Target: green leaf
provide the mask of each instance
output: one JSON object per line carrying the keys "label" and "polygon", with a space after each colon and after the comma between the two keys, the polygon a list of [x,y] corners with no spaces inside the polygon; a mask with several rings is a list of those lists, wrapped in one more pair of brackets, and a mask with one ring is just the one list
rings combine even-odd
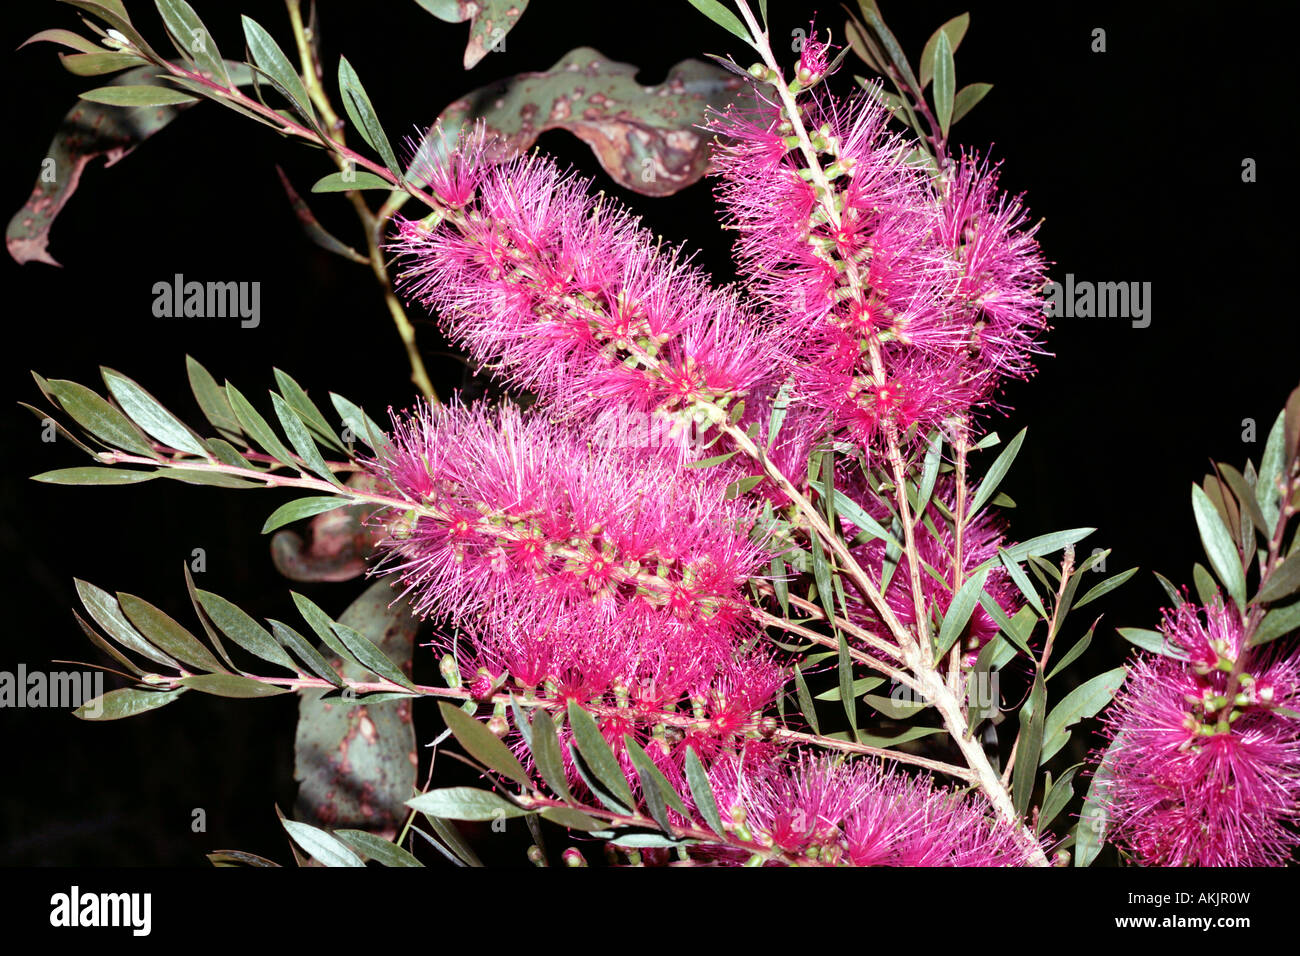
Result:
{"label": "green leaf", "polygon": [[567,807],[549,807],[542,809],[540,815],[545,819],[567,828],[588,831],[596,831],[605,829],[608,825],[605,821],[599,820],[573,808]]}
{"label": "green leaf", "polygon": [[80,94],[81,99],[104,105],[119,107],[151,107],[172,106],[197,102],[197,98],[178,90],[159,86],[137,85],[139,86],[109,86],[96,88]]}
{"label": "green leaf", "polygon": [[1254,599],[1254,603],[1270,603],[1285,599],[1300,589],[1300,550],[1293,553],[1272,571],[1266,583],[1260,590]]}
{"label": "green leaf", "polygon": [[568,706],[568,718],[574,741],[580,754],[600,783],[604,785],[612,796],[630,810],[636,806],[634,797],[617,759],[605,740],[592,716],[571,700]]}
{"label": "green leaf", "polygon": [[1226,589],[1236,602],[1239,608],[1244,608],[1246,602],[1244,574],[1236,547],[1227,528],[1204,491],[1198,486],[1193,485],[1192,504],[1202,543],[1213,568]]}
{"label": "green leaf", "polygon": [[1280,513],[1281,495],[1279,484],[1284,469],[1285,421],[1285,412],[1278,414],[1270,430],[1261,460],[1256,487],[1257,503],[1268,530],[1264,532],[1266,538],[1272,534],[1273,527]]}
{"label": "green leaf", "polygon": [[121,469],[86,466],[53,470],[32,476],[32,480],[46,483],[64,485],[115,485],[132,484],[149,480],[158,476],[157,472],[144,472]]}
{"label": "green leaf", "polygon": [[265,72],[280,85],[303,115],[314,120],[315,115],[311,106],[310,99],[301,79],[275,40],[257,22],[246,16],[241,16],[245,38],[254,64]]}
{"label": "green leaf", "polygon": [[338,81],[344,106],[349,118],[365,140],[380,156],[393,175],[400,179],[403,174],[388,139],[356,72],[345,57],[339,57]]}
{"label": "green leaf", "polygon": [[212,36],[190,5],[183,0],[154,0],[178,51],[192,58],[198,70],[227,89],[233,88],[224,62]]}
{"label": "green leaf", "polygon": [[664,832],[671,832],[671,822],[667,812],[665,787],[671,792],[671,788],[645,752],[630,735],[625,734],[623,741],[640,780],[642,797],[650,815]]}
{"label": "green leaf", "polygon": [[452,820],[475,821],[486,821],[523,816],[532,812],[506,800],[494,793],[470,787],[450,787],[430,791],[407,801],[407,806],[430,815]]}
{"label": "green leaf", "polygon": [[1193,564],[1193,578],[1194,586],[1201,604],[1208,605],[1220,600],[1219,588],[1211,574],[1204,566],[1198,562]]}
{"label": "green leaf", "polygon": [[331,426],[303,388],[290,376],[277,368],[272,371],[283,398],[316,437],[341,452],[345,450]]}
{"label": "green leaf", "polygon": [[366,443],[373,451],[382,452],[386,437],[385,433],[361,408],[342,396],[331,392],[331,400],[344,425],[352,431],[356,438]]}
{"label": "green leaf", "polygon": [[291,596],[299,612],[326,646],[346,664],[355,665],[360,672],[364,670],[333,631],[333,620],[327,615],[313,602],[299,593],[290,591]]}
{"label": "green leaf", "polygon": [[222,672],[226,670],[197,638],[167,614],[148,602],[131,594],[119,592],[117,596],[119,607],[135,627],[156,647],[192,668],[212,672]]}
{"label": "green leaf", "polygon": [[1165,639],[1161,632],[1152,630],[1136,628],[1117,628],[1118,633],[1127,641],[1145,650],[1162,655],[1167,654]]}
{"label": "green leaf", "polygon": [[216,428],[235,440],[242,438],[242,430],[228,399],[226,392],[219,386],[211,375],[199,362],[187,355],[186,360],[188,376],[195,399],[208,421]]}
{"label": "green leaf", "polygon": [[706,458],[684,463],[684,468],[693,469],[708,468],[729,460],[739,453],[738,450]]}
{"label": "green leaf", "polygon": [[[837,514],[857,528],[902,550],[902,544],[864,511],[861,506],[840,489],[836,488],[834,492],[834,507]],[[820,495],[824,495],[823,486],[820,481],[809,480],[809,485]]]}
{"label": "green leaf", "polygon": [[[858,731],[856,740],[863,745],[881,748],[895,747],[902,744],[942,732],[943,728],[922,726],[909,728],[890,734],[870,734],[864,731]],[[847,735],[833,734],[830,737],[848,739]]]}
{"label": "green leaf", "polygon": [[544,708],[537,708],[534,712],[531,725],[531,751],[536,765],[543,778],[554,793],[566,802],[572,802],[572,797],[569,787],[554,723]]}
{"label": "green leaf", "polygon": [[292,466],[293,456],[276,435],[267,422],[235,386],[227,381],[225,388],[232,408],[244,432],[277,462]]}
{"label": "green leaf", "polygon": [[315,193],[327,193],[374,189],[392,191],[398,187],[377,175],[363,170],[353,170],[346,176],[342,173],[334,173],[324,176],[313,185],[311,191]]}
{"label": "green leaf", "polygon": [[1216,464],[1219,473],[1250,517],[1252,523],[1266,539],[1272,534],[1272,529],[1267,526],[1256,498],[1255,489],[1238,470],[1230,465]]}
{"label": "green leaf", "polygon": [[295,654],[317,676],[340,688],[346,685],[322,655],[295,630],[276,620],[268,620],[272,632],[282,645]]}
{"label": "green leaf", "polygon": [[1009,575],[1033,609],[1045,620],[1048,616],[1043,605],[1039,594],[1027,577],[1017,561],[1010,558],[1006,551],[999,549],[999,556]]}
{"label": "green leaf", "polygon": [[417,688],[404,673],[373,643],[364,635],[355,629],[341,622],[336,622],[331,626],[334,632],[361,665],[378,676],[414,692]]}
{"label": "green leaf", "polygon": [[200,469],[176,468],[160,468],[155,473],[161,477],[191,484],[240,489],[266,487],[261,482],[219,472]]}
{"label": "green leaf", "polygon": [[1122,738],[1122,734],[1115,737],[1094,773],[1075,830],[1075,851],[1073,863],[1074,867],[1089,867],[1104,845],[1110,819],[1104,794],[1107,782],[1111,777],[1109,758],[1121,744]]}
{"label": "green leaf", "polygon": [[943,23],[930,37],[924,47],[919,62],[919,78],[922,88],[928,85],[934,74],[934,61],[935,51],[941,37],[947,40],[951,53],[955,53],[966,33],[970,22],[969,13],[964,13]]}
{"label": "green leaf", "polygon": [[220,631],[245,650],[262,660],[282,665],[296,674],[298,669],[292,660],[269,633],[240,608],[217,594],[200,589],[195,593],[204,611]]}
{"label": "green leaf", "polygon": [[1018,738],[1017,759],[1013,772],[1013,801],[1017,813],[1023,816],[1028,809],[1033,793],[1036,773],[1044,736],[1046,701],[1046,686],[1041,674],[1035,674],[1030,695],[1019,715],[1020,733]]}
{"label": "green leaf", "polygon": [[79,76],[91,76],[104,75],[138,66],[145,62],[141,57],[133,53],[127,53],[98,51],[93,53],[59,54],[59,61],[69,72]]}
{"label": "green leaf", "polygon": [[305,851],[318,861],[328,867],[364,867],[363,861],[343,842],[327,832],[311,825],[281,818],[281,823],[292,839]]}
{"label": "green leaf", "polygon": [[1270,608],[1251,637],[1249,645],[1253,647],[1263,645],[1288,634],[1300,628],[1300,600],[1287,606]]}
{"label": "green leaf", "polygon": [[343,484],[326,464],[306,427],[286,401],[277,394],[271,393],[273,407],[285,433],[300,458],[313,473],[342,489]]}
{"label": "green leaf", "polygon": [[796,692],[802,716],[807,720],[814,734],[820,734],[819,725],[816,710],[798,662],[793,664],[793,673],[796,686]]}
{"label": "green leaf", "polygon": [[1041,834],[1059,814],[1074,796],[1073,779],[1080,765],[1076,765],[1065,770],[1058,779],[1054,781],[1043,801],[1039,816],[1036,833]]}
{"label": "green leaf", "polygon": [[1019,562],[1030,556],[1041,556],[1049,554],[1080,541],[1097,529],[1091,528],[1078,528],[1069,530],[1051,533],[1033,538],[1006,549],[1006,554],[1013,560]]}
{"label": "green leaf", "polygon": [[709,828],[717,835],[724,836],[725,832],[708,777],[693,746],[688,745],[685,761],[685,774],[693,802]]}
{"label": "green leaf", "polygon": [[[850,690],[850,698],[858,698],[884,683],[884,677],[873,676],[860,678],[853,681]],[[840,686],[836,686],[815,696],[814,700],[835,701],[841,701],[842,690]]]}
{"label": "green leaf", "polygon": [[442,701],[439,705],[439,709],[448,728],[468,753],[490,769],[508,777],[527,789],[533,785],[530,778],[513,754],[486,726],[455,705]]}
{"label": "green leaf", "polygon": [[1138,567],[1133,568],[1104,580],[1086,592],[1079,600],[1074,603],[1073,608],[1077,609],[1122,585],[1138,572]]}
{"label": "green leaf", "polygon": [[923,463],[921,482],[919,486],[915,511],[917,515],[924,515],[932,495],[940,464],[942,447],[942,439],[936,433],[929,443]]}
{"label": "green leaf", "polygon": [[993,88],[993,84],[981,82],[966,85],[955,94],[951,123],[955,124],[967,115]]}
{"label": "green leaf", "polygon": [[[642,781],[644,789],[646,779],[650,778],[656,786],[665,803],[684,816],[689,816],[689,812],[685,804],[670,783],[643,748],[628,734],[624,734],[624,741],[628,754]],[[667,824],[660,823],[667,829]]]}
{"label": "green leaf", "polygon": [[1083,719],[1095,716],[1115,695],[1122,683],[1127,669],[1121,666],[1094,677],[1080,685],[1066,695],[1047,717],[1043,732],[1042,748],[1039,758],[1040,764],[1045,763],[1065,745],[1070,735],[1069,729]]}
{"label": "green leaf", "polygon": [[74,579],[75,587],[82,602],[93,619],[114,639],[122,646],[143,656],[165,668],[179,670],[179,666],[175,660],[152,645],[140,634],[124,615],[116,599],[106,591],[80,579]]}
{"label": "green leaf", "polygon": [[857,718],[856,695],[854,691],[852,660],[846,638],[843,632],[838,632],[838,667],[837,665],[839,695],[851,728],[856,734],[857,726]]}
{"label": "green leaf", "polygon": [[933,94],[936,111],[942,134],[947,138],[954,108],[955,82],[955,69],[951,44],[946,32],[940,31],[932,60],[932,67],[934,82]]}
{"label": "green leaf", "polygon": [[73,715],[81,719],[97,721],[122,719],[160,708],[172,702],[184,692],[186,688],[179,688],[168,691],[159,691],[125,688],[108,692],[85,703],[80,707],[73,711]]}
{"label": "green leaf", "polygon": [[312,496],[294,500],[278,508],[268,517],[261,530],[264,534],[301,519],[347,506],[346,500],[331,496]]}
{"label": "green leaf", "polygon": [[238,675],[226,673],[216,673],[185,676],[179,680],[182,685],[203,693],[230,698],[253,698],[275,696],[291,692],[289,688],[281,687]]}
{"label": "green leaf", "polygon": [[692,6],[716,24],[752,46],[752,41],[748,30],[738,17],[717,0],[689,0]]}
{"label": "green leaf", "polygon": [[1050,681],[1054,676],[1062,671],[1077,659],[1087,648],[1090,644],[1096,627],[1100,621],[1099,617],[1090,627],[1083,637],[1073,645],[1067,653],[1057,661],[1045,679]]}
{"label": "green leaf", "polygon": [[966,627],[983,590],[989,569],[985,568],[971,575],[956,592],[942,621],[935,648],[935,659],[940,660],[956,642]]}
{"label": "green leaf", "polygon": [[386,867],[423,867],[423,864],[406,850],[374,833],[355,829],[342,829],[334,831],[333,835],[348,845],[353,851]]}
{"label": "green leaf", "polygon": [[1007,474],[1015,460],[1023,443],[1027,429],[1022,429],[1007,445],[994,461],[979,486],[968,510],[968,515],[975,515],[991,497]]}
{"label": "green leaf", "polygon": [[134,381],[111,369],[103,368],[102,374],[110,393],[130,419],[153,438],[174,449],[202,457],[209,457],[209,452],[184,424]]}

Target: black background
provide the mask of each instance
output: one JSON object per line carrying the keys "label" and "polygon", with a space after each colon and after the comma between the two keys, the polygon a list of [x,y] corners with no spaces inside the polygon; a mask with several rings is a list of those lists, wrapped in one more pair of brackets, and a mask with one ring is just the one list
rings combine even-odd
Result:
{"label": "black background", "polygon": [[[996,89],[957,129],[957,140],[1004,158],[1003,185],[1026,195],[1055,277],[1153,283],[1153,323],[1141,330],[1122,320],[1059,320],[1037,378],[1008,388],[1004,438],[1027,424],[1030,435],[1004,488],[1020,505],[1010,516],[1015,538],[1086,524],[1100,529],[1087,544],[1113,548],[1108,570],[1144,569],[1130,584],[1094,606],[1107,614],[1088,662],[1093,672],[1116,664],[1126,649],[1111,625],[1154,626],[1163,598],[1150,569],[1183,583],[1200,554],[1188,497],[1211,457],[1237,464],[1259,456],[1271,421],[1300,377],[1294,286],[1293,159],[1283,148],[1295,114],[1293,30],[1279,20],[1283,5],[909,3],[882,1],[885,15],[913,59],[937,24],[969,8],[974,22],[957,56],[957,82],[992,81]],[[99,364],[133,376],[182,417],[198,420],[183,368],[187,351],[263,405],[273,366],[287,370],[315,395],[337,389],[373,411],[411,402],[403,352],[367,269],[328,255],[303,239],[272,168],[278,161],[301,190],[332,168],[325,157],[208,104],[187,114],[110,171],[93,164],[54,228],[51,251],[64,268],[0,262],[5,304],[0,537],[5,569],[0,670],[98,658],[72,621],[73,576],[140,595],[191,624],[180,563],[200,546],[209,560],[199,585],[230,597],[255,616],[295,620],[286,582],[275,573],[259,525],[283,497],[156,482],[137,487],[78,489],[33,484],[29,474],[83,463],[67,442],[41,443],[39,423],[15,402],[41,402],[27,369],[97,387]],[[56,711],[11,710],[0,717],[0,864],[205,864],[203,853],[224,846],[289,859],[272,806],[291,807],[294,698],[238,703],[192,694],[164,712],[96,726]],[[463,92],[502,76],[546,67],[580,44],[641,67],[640,81],[656,84],[674,62],[705,52],[745,52],[681,0],[637,4],[536,0],[505,44],[467,75],[460,66],[467,26],[442,24],[410,2],[325,3],[320,5],[327,77],[341,52],[355,65],[391,134],[412,133]],[[5,56],[6,138],[0,209],[6,218],[25,201],[60,117],[95,80],[66,74],[48,44]],[[196,280],[259,280],[263,291],[261,327],[243,330],[235,320],[156,320],[151,286],[178,272]],[[732,278],[728,236],[717,227],[707,181],[665,200],[620,193],[666,238],[688,242],[720,281]],[[268,0],[194,3],[229,57],[242,48],[237,13],[248,12],[291,48],[284,7]],[[39,28],[79,26],[73,10],[54,2],[7,5],[0,45],[9,50]],[[842,40],[844,15],[836,5],[771,2],[774,36],[787,36],[813,13]],[[427,320],[419,339],[441,392],[466,383],[465,371]],[[561,133],[546,133],[540,146],[594,176],[601,170],[585,146]],[[316,214],[346,242],[360,243],[344,199],[315,196]],[[342,612],[362,583],[301,587],[330,613]],[[160,51],[166,43],[155,12],[132,0],[133,19]],[[860,68],[852,54],[833,84],[846,93]],[[208,832],[190,832],[191,810],[206,808]],[[1258,183],[1241,182],[1243,158],[1258,161]],[[1106,29],[1107,52],[1089,51],[1095,27]],[[1243,418],[1257,422],[1257,444],[1242,443]],[[418,655],[417,676],[435,680],[429,655]]]}

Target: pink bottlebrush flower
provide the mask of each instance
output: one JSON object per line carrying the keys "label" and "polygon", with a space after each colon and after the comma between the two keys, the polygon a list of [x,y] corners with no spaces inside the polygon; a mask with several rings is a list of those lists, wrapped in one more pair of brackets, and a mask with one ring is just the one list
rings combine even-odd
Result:
{"label": "pink bottlebrush flower", "polygon": [[[481,631],[480,646],[487,662],[561,682],[575,680],[573,697],[592,684],[585,669],[609,664],[626,651],[639,662],[671,652],[681,687],[692,684],[699,673],[711,674],[753,630],[740,585],[767,562],[765,551],[748,538],[748,504],[723,500],[720,476],[681,473],[665,460],[634,458],[617,449],[587,447],[581,436],[538,416],[526,417],[513,408],[494,411],[457,405],[433,408],[423,405],[405,417],[396,417],[391,444],[371,467],[413,503],[406,530],[381,543],[385,566],[400,572],[418,614],[438,616]],[[637,674],[602,674],[598,684],[618,675],[628,684]],[[531,645],[545,640],[545,656]]]}
{"label": "pink bottlebrush flower", "polygon": [[807,38],[801,43],[798,76],[799,81],[805,85],[809,85],[818,81],[827,75],[830,62],[831,47],[828,42],[823,42],[818,39],[810,21]]}
{"label": "pink bottlebrush flower", "polygon": [[1027,216],[1019,200],[1002,195],[997,188],[998,170],[972,156],[964,156],[951,175],[941,205],[939,236],[941,245],[950,256],[958,283],[953,297],[971,334],[972,361],[986,381],[985,391],[991,391],[1003,377],[1025,378],[1032,371],[1031,356],[1042,353],[1041,336],[1048,329],[1044,304],[1045,264],[1034,236],[1038,226],[1026,227]]}
{"label": "pink bottlebrush flower", "polygon": [[1131,668],[1106,717],[1106,735],[1115,744],[1105,758],[1106,774],[1099,778],[1100,796],[1112,821],[1111,839],[1143,865],[1256,866],[1286,864],[1300,841],[1294,826],[1300,816],[1300,743],[1300,662],[1274,649],[1256,650],[1244,646],[1241,620],[1235,610],[1217,602],[1205,608],[1186,604],[1165,614],[1162,629],[1169,649],[1179,657],[1141,655]]}
{"label": "pink bottlebrush flower", "polygon": [[412,157],[408,165],[407,177],[415,185],[429,189],[446,205],[457,209],[466,205],[474,195],[482,176],[491,164],[491,145],[486,134],[486,127],[480,122],[471,127],[463,127],[454,132],[447,132],[439,122],[417,141],[407,140],[407,148]]}
{"label": "pink bottlebrush flower", "polygon": [[685,421],[711,414],[771,379],[782,361],[777,343],[735,292],[715,289],[679,252],[662,248],[635,218],[609,200],[588,195],[588,181],[563,173],[546,158],[532,155],[483,172],[476,197],[456,226],[447,220],[428,232],[399,229],[396,249],[410,263],[399,279],[404,293],[439,311],[447,329],[481,365],[490,365],[517,386],[536,393],[555,417],[588,419],[619,408],[661,414]]}
{"label": "pink bottlebrush flower", "polygon": [[755,836],[788,853],[808,856],[821,862],[869,866],[1022,866],[1028,862],[1011,827],[988,818],[979,802],[936,787],[928,779],[912,777],[869,760],[846,761],[832,757],[801,754],[793,761],[788,754],[768,749],[718,761],[709,773],[721,811],[744,825]]}

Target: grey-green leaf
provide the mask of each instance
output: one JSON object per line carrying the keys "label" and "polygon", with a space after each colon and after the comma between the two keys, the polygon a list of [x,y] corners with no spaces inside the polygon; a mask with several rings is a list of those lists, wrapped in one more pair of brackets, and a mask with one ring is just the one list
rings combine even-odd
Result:
{"label": "grey-green leaf", "polygon": [[427,792],[407,801],[407,806],[432,816],[453,820],[476,821],[486,821],[523,816],[531,812],[491,792],[469,787],[448,787]]}
{"label": "grey-green leaf", "polygon": [[511,751],[483,724],[456,706],[444,701],[439,703],[439,709],[448,728],[467,752],[489,768],[510,778],[524,787],[532,787],[531,780]]}
{"label": "grey-green leaf", "polygon": [[102,374],[109,391],[129,418],[148,434],[168,446],[193,455],[209,457],[208,451],[186,426],[133,380],[111,369],[103,368]]}
{"label": "grey-green leaf", "polygon": [[1193,510],[1203,546],[1220,581],[1239,606],[1244,607],[1246,602],[1244,573],[1236,547],[1229,532],[1209,498],[1199,486],[1193,485],[1192,496]]}

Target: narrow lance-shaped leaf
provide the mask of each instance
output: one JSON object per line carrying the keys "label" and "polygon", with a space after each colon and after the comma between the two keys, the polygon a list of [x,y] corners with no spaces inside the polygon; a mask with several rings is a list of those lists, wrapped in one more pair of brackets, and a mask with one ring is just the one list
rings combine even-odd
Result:
{"label": "narrow lance-shaped leaf", "polygon": [[1244,607],[1246,602],[1244,573],[1237,550],[1229,532],[1210,500],[1201,488],[1194,485],[1192,492],[1192,505],[1201,540],[1213,568],[1226,589],[1240,607]]}
{"label": "narrow lance-shaped leaf", "polygon": [[937,117],[943,137],[947,137],[954,108],[955,84],[955,69],[950,41],[946,32],[940,32],[933,56],[934,89],[933,94]]}
{"label": "narrow lance-shaped leaf", "polygon": [[400,179],[403,174],[389,141],[355,70],[345,57],[340,57],[338,73],[338,81],[345,109],[349,117],[368,144],[376,151],[394,176]]}
{"label": "narrow lance-shaped leaf", "polygon": [[942,621],[935,649],[936,660],[941,659],[951,649],[965,629],[972,613],[983,591],[988,572],[986,567],[969,577],[956,592]]}
{"label": "narrow lance-shaped leaf", "polygon": [[685,761],[685,772],[688,785],[694,804],[708,826],[716,834],[723,836],[725,832],[710,782],[693,746],[688,746]]}
{"label": "narrow lance-shaped leaf", "polygon": [[197,437],[156,399],[131,379],[111,369],[103,368],[102,375],[109,391],[128,417],[144,431],[171,448],[206,458],[210,454]]}
{"label": "narrow lance-shaped leaf", "polygon": [[200,72],[205,74],[225,88],[230,89],[232,85],[220,53],[209,31],[190,5],[184,0],[154,0],[177,51],[192,59]]}
{"label": "narrow lance-shaped leaf", "polygon": [[313,473],[343,489],[342,483],[325,462],[314,440],[301,420],[296,413],[280,395],[271,392],[273,408],[287,437],[300,458]]}
{"label": "narrow lance-shaped leaf", "polygon": [[1020,712],[1020,733],[1018,738],[1017,759],[1013,772],[1013,800],[1017,813],[1023,814],[1027,811],[1032,797],[1043,739],[1046,704],[1046,686],[1041,674],[1035,674],[1033,685],[1028,700]]}
{"label": "narrow lance-shaped leaf", "polygon": [[312,109],[309,97],[300,77],[276,42],[262,26],[247,16],[241,16],[244,33],[254,64],[268,74],[286,93],[294,105],[307,117],[314,120],[315,115]]}
{"label": "narrow lance-shaped leaf", "polygon": [[245,650],[262,660],[281,665],[296,673],[297,668],[292,660],[268,632],[245,612],[231,602],[217,594],[201,589],[197,591],[197,597],[205,612],[220,631]]}
{"label": "narrow lance-shaped leaf", "polygon": [[968,515],[974,515],[989,501],[1014,462],[1024,441],[1027,429],[1022,429],[1007,445],[991,465],[977,490],[968,510]]}
{"label": "narrow lance-shaped leaf", "polygon": [[591,770],[612,795],[630,809],[636,806],[634,797],[617,759],[603,737],[593,717],[571,700],[568,709],[568,719],[577,748]]}
{"label": "narrow lance-shaped leaf", "polygon": [[524,787],[530,787],[532,782],[519,762],[506,746],[483,724],[456,706],[446,702],[439,702],[439,709],[448,728],[466,751],[490,769],[510,778]]}
{"label": "narrow lance-shaped leaf", "polygon": [[534,760],[543,778],[554,793],[566,802],[572,802],[572,796],[570,792],[564,767],[562,753],[558,740],[554,723],[544,708],[537,708],[534,712],[531,725],[531,748]]}

